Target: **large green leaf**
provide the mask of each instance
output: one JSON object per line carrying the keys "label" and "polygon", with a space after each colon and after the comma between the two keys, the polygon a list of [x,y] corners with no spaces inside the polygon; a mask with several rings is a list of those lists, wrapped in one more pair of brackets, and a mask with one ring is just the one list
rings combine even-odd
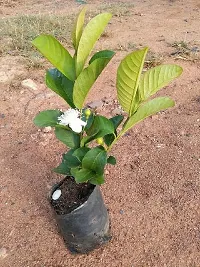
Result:
{"label": "large green leaf", "polygon": [[173,100],[168,97],[158,97],[156,98],[151,100],[147,102],[140,106],[135,114],[130,117],[124,126],[122,134],[123,134],[132,127],[136,124],[148,117],[162,110],[164,110],[170,107],[173,107],[175,103],[174,102]]}
{"label": "large green leaf", "polygon": [[90,64],[95,60],[99,58],[107,58],[111,59],[115,54],[115,52],[110,50],[103,50],[101,51],[100,51],[94,54],[90,60],[89,63]]}
{"label": "large green leaf", "polygon": [[109,119],[113,124],[114,126],[115,132],[111,134],[109,134],[104,136],[104,141],[108,147],[111,143],[112,143],[117,135],[117,131],[116,130],[123,120],[124,118],[125,117],[121,115],[117,115]]}
{"label": "large green leaf", "polygon": [[135,51],[130,54],[123,59],[120,64],[118,68],[117,75],[117,88],[118,98],[120,103],[123,108],[129,115],[130,116],[135,112],[139,100],[137,99],[136,94],[138,88],[140,76],[142,71],[146,54],[148,50],[148,48],[143,48],[145,49]]}
{"label": "large green leaf", "polygon": [[105,165],[106,165],[107,161],[107,154],[105,150],[99,147],[96,147],[87,152],[82,161],[82,167],[86,169],[89,169],[97,173],[98,174],[103,174]]}
{"label": "large green leaf", "polygon": [[90,183],[96,185],[100,185],[104,183],[105,182],[104,177],[104,176],[102,173],[101,175],[97,174],[89,180]]}
{"label": "large green leaf", "polygon": [[80,137],[79,135],[75,133],[70,130],[60,128],[56,128],[55,130],[55,134],[58,139],[66,145],[71,148],[78,148],[80,145]]}
{"label": "large green leaf", "polygon": [[58,110],[45,110],[47,111],[43,111],[36,115],[36,117],[34,119],[34,123],[35,125],[40,127],[55,126],[57,125],[59,121],[58,122],[58,117],[61,116],[62,112]]}
{"label": "large green leaf", "polygon": [[90,128],[86,130],[88,136],[83,137],[81,141],[81,145],[83,146],[88,143],[94,140],[95,139],[106,136],[106,135],[113,134],[115,131],[114,125],[112,121],[108,119],[103,116],[102,116],[96,115],[98,116],[95,116],[92,124]]}
{"label": "large green leaf", "polygon": [[83,30],[83,28],[85,17],[86,8],[84,7],[79,14],[76,20],[73,31],[72,32],[72,42],[75,49],[76,51],[78,48],[79,43]]}
{"label": "large green leaf", "polygon": [[90,136],[94,136],[96,138],[103,137],[108,134],[114,133],[115,129],[113,124],[112,121],[103,116],[98,115],[96,116],[95,117],[93,123],[90,129],[87,130],[87,134]]}
{"label": "large green leaf", "polygon": [[57,167],[52,170],[57,173],[66,175],[70,175],[70,169],[67,165],[66,161],[63,157],[61,164]]}
{"label": "large green leaf", "polygon": [[73,152],[73,156],[77,158],[79,161],[80,162],[82,162],[82,158],[83,159],[85,155],[90,149],[86,147],[82,147],[77,149]]}
{"label": "large green leaf", "polygon": [[154,94],[160,89],[164,86],[165,86],[171,81],[177,77],[181,75],[182,71],[181,67],[177,65],[161,65],[153,68],[145,72],[142,76],[140,80],[139,87],[139,93],[142,100],[146,100],[149,97]]}
{"label": "large green leaf", "polygon": [[44,57],[48,59],[54,67],[55,67],[69,79],[73,81],[75,80],[75,64],[74,60],[67,50],[62,46],[58,40],[53,37],[54,36],[42,34],[34,39],[32,43],[41,53]]}
{"label": "large green leaf", "polygon": [[52,90],[59,95],[68,103],[70,107],[75,108],[75,106],[73,102],[73,90],[74,82],[70,80],[65,76],[57,69],[49,69],[46,73],[46,85]]}
{"label": "large green leaf", "polygon": [[92,19],[89,22],[86,26],[84,30],[80,39],[77,53],[76,62],[76,75],[78,76],[81,72],[83,69],[88,56],[90,53],[96,42],[99,38],[103,32],[105,28],[112,16],[110,13],[103,13],[96,16]]}
{"label": "large green leaf", "polygon": [[63,159],[65,160],[66,164],[69,168],[75,168],[79,166],[80,166],[80,162],[77,157],[76,158],[73,154],[75,150],[76,149],[70,149],[67,153],[63,155]]}
{"label": "large green leaf", "polygon": [[103,70],[110,60],[110,58],[99,58],[92,62],[88,67],[83,70],[76,80],[74,85],[73,94],[73,99],[74,103],[77,108],[82,109],[87,95],[88,94],[90,89],[96,80]]}
{"label": "large green leaf", "polygon": [[71,170],[71,174],[75,179],[76,183],[82,183],[86,182],[91,179],[95,176],[95,172],[91,171],[93,170],[88,169],[80,168],[82,169],[76,168],[72,168]]}

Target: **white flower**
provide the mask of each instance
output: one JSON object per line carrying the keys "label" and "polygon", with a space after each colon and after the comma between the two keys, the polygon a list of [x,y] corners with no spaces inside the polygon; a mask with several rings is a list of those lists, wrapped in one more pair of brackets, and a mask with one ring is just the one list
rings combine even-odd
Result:
{"label": "white flower", "polygon": [[62,115],[58,117],[59,122],[60,120],[59,124],[67,126],[69,126],[74,132],[79,133],[82,131],[82,126],[86,126],[86,122],[82,121],[79,117],[80,116],[80,112],[78,110],[72,109],[70,109],[66,111]]}

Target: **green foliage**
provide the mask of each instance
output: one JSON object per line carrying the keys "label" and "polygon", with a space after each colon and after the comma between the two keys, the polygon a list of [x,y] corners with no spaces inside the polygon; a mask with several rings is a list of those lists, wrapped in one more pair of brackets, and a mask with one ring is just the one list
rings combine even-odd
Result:
{"label": "green foliage", "polygon": [[137,105],[139,100],[136,96],[137,91],[139,83],[140,77],[143,67],[146,54],[147,54],[148,48],[143,48],[145,49],[135,51],[131,53],[122,60],[118,68],[117,75],[117,88],[118,98],[120,103],[123,108],[129,115],[130,116],[134,113],[138,105]]}
{"label": "green foliage", "polygon": [[70,80],[65,76],[57,69],[49,69],[46,73],[46,85],[53,91],[59,95],[68,103],[70,107],[75,108],[75,106],[73,102],[73,92],[74,82]]}
{"label": "green foliage", "polygon": [[79,43],[83,30],[84,23],[85,17],[86,8],[83,8],[77,18],[75,23],[74,28],[72,32],[72,42],[75,49],[76,50],[78,49]]}
{"label": "green foliage", "polygon": [[120,125],[124,118],[125,117],[121,115],[117,115],[111,118],[110,119],[110,120],[113,124],[115,130],[114,133],[108,134],[104,136],[104,142],[105,142],[107,146],[111,145],[117,135],[117,131],[116,131],[119,125]]}
{"label": "green foliage", "polygon": [[[123,59],[120,64],[117,71],[117,93],[119,101],[122,107],[127,114],[125,122],[123,122],[125,116],[119,115],[115,116],[109,119],[103,116],[99,115],[94,111],[84,107],[85,100],[91,88],[108,63],[114,55],[114,52],[110,50],[103,50],[98,52],[93,55],[87,65],[86,63],[93,47],[111,18],[111,14],[107,13],[98,15],[89,22],[84,30],[85,8],[80,13],[76,21],[72,34],[72,41],[74,48],[74,56],[72,57],[69,53],[54,37],[47,35],[42,35],[36,38],[33,43],[38,50],[54,65],[55,69],[49,69],[46,74],[46,82],[47,86],[65,100],[72,109],[64,113],[58,110],[49,110],[41,112],[35,117],[34,122],[37,126],[41,127],[50,126],[55,127],[55,134],[57,138],[69,148],[68,152],[63,155],[61,164],[53,170],[60,174],[69,175],[73,175],[77,183],[89,182],[95,185],[104,183],[104,171],[106,164],[116,165],[116,158],[108,154],[113,146],[123,134],[135,125],[150,116],[160,111],[174,106],[174,101],[168,97],[158,97],[150,100],[148,99],[160,89],[182,73],[182,68],[176,65],[161,65],[142,73],[144,63],[148,48],[146,48],[132,52]],[[121,131],[118,127],[122,124]]]}
{"label": "green foliage", "polygon": [[110,50],[103,50],[101,51],[100,51],[94,54],[90,60],[89,63],[90,64],[95,60],[100,58],[111,59],[115,54],[116,53]]}
{"label": "green foliage", "polygon": [[90,169],[94,171],[98,174],[103,174],[104,168],[106,164],[107,160],[107,154],[105,150],[99,147],[94,147],[96,148],[93,148],[87,152],[82,161],[82,164],[83,168]]}
{"label": "green foliage", "polygon": [[34,119],[34,123],[35,125],[40,127],[55,126],[58,124],[58,117],[62,114],[61,111],[57,110],[45,110],[47,111],[43,111],[36,115],[36,117]]}
{"label": "green foliage", "polygon": [[63,156],[63,158],[61,164],[57,167],[52,170],[57,173],[59,174],[68,175],[72,174],[70,172],[70,168],[68,167],[67,162],[64,158]]}
{"label": "green foliage", "polygon": [[116,160],[114,156],[109,156],[107,160],[107,163],[113,165],[117,164],[116,163]]}
{"label": "green foliage", "polygon": [[75,79],[75,64],[74,60],[67,50],[62,46],[58,40],[53,37],[54,36],[42,34],[33,40],[32,43],[41,53],[44,57],[48,59],[54,67],[55,67],[62,73],[70,80],[74,81]]}
{"label": "green foliage", "polygon": [[67,129],[59,128],[57,127],[55,130],[55,134],[58,140],[59,140],[66,145],[71,148],[78,148],[80,145],[80,136],[72,131]]}
{"label": "green foliage", "polygon": [[151,100],[141,105],[138,109],[136,113],[129,118],[125,124],[123,129],[123,133],[124,133],[131,128],[136,124],[148,117],[168,108],[173,107],[175,104],[173,100],[168,97],[158,97],[156,98]]}
{"label": "green foliage", "polygon": [[89,22],[83,31],[82,35],[80,39],[77,51],[76,66],[76,75],[79,76],[79,75],[83,69],[86,61],[97,40],[98,40],[112,16],[110,13],[103,13],[96,16],[92,19]]}
{"label": "green foliage", "polygon": [[139,84],[139,92],[141,99],[141,100],[145,100],[149,98],[150,96],[154,94],[163,87],[176,78],[181,75],[182,71],[182,67],[175,65],[160,65],[148,70],[143,74]]}
{"label": "green foliage", "polygon": [[99,58],[95,60],[89,65],[89,66],[82,71],[76,80],[74,86],[74,94],[73,92],[74,97],[73,101],[74,101],[76,107],[82,110],[84,102],[87,95],[92,86],[103,70],[110,60],[112,58]]}

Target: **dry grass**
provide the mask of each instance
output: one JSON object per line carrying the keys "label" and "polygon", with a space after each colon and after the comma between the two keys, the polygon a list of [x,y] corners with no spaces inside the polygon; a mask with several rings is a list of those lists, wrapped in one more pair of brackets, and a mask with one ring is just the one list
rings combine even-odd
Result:
{"label": "dry grass", "polygon": [[193,43],[184,41],[176,41],[169,45],[174,48],[174,52],[171,53],[171,56],[175,57],[176,59],[180,59],[190,61],[196,61],[200,59],[200,51],[199,44],[198,44],[194,42]]}
{"label": "dry grass", "polygon": [[118,3],[113,3],[103,4],[99,7],[99,11],[102,12],[111,12],[113,15],[114,16],[120,17],[125,16],[129,16],[131,15],[131,11],[134,6],[134,4],[132,3],[116,2]]}
{"label": "dry grass", "polygon": [[17,55],[30,56],[30,54],[34,56],[33,48],[31,42],[36,36],[42,33],[51,34],[53,35],[66,45],[69,46],[70,34],[69,28],[71,29],[73,21],[74,20],[72,16],[66,16],[44,15],[26,15],[22,16],[19,16],[11,18],[1,19],[0,22],[0,52],[2,55],[5,54]]}

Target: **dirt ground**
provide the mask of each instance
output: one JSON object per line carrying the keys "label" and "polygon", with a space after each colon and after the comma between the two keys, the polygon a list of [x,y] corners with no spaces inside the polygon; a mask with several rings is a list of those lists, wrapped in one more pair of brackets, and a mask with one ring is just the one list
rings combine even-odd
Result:
{"label": "dirt ground", "polygon": [[[142,47],[147,45],[158,59],[149,58],[149,64],[155,64],[157,59],[165,63],[176,63],[183,67],[184,71],[182,76],[161,91],[158,95],[169,95],[177,102],[174,108],[147,119],[130,131],[128,135],[124,136],[112,150],[118,161],[117,166],[107,168],[106,183],[101,187],[111,218],[113,239],[108,245],[87,255],[72,256],[66,249],[58,231],[47,197],[49,190],[55,182],[62,178],[51,171],[59,162],[61,154],[66,148],[55,139],[53,132],[44,132],[35,127],[32,122],[35,115],[42,109],[67,108],[62,100],[44,86],[44,69],[35,70],[26,68],[21,57],[5,55],[0,58],[0,129],[1,148],[0,165],[1,178],[0,189],[0,266],[7,267],[127,267],[200,267],[200,149],[200,62],[199,58],[200,40],[200,4],[198,0],[156,0],[114,1],[87,1],[88,9],[95,10],[101,5],[108,8],[110,3],[114,3],[118,13],[113,18],[105,36],[101,40],[99,46],[103,48],[110,47],[118,52],[103,74],[89,96],[88,101],[95,101],[107,97],[108,105],[100,109],[103,114],[114,113],[116,100],[115,81],[116,70],[121,58],[131,51],[132,46]],[[47,12],[64,13],[77,12],[82,7],[76,1],[54,0],[41,1],[1,0],[1,18],[22,14]],[[21,81],[31,78],[37,85],[35,90],[21,86]],[[185,42],[190,48],[190,54],[179,52],[180,42]],[[127,5],[127,11],[121,14],[119,9]]]}

